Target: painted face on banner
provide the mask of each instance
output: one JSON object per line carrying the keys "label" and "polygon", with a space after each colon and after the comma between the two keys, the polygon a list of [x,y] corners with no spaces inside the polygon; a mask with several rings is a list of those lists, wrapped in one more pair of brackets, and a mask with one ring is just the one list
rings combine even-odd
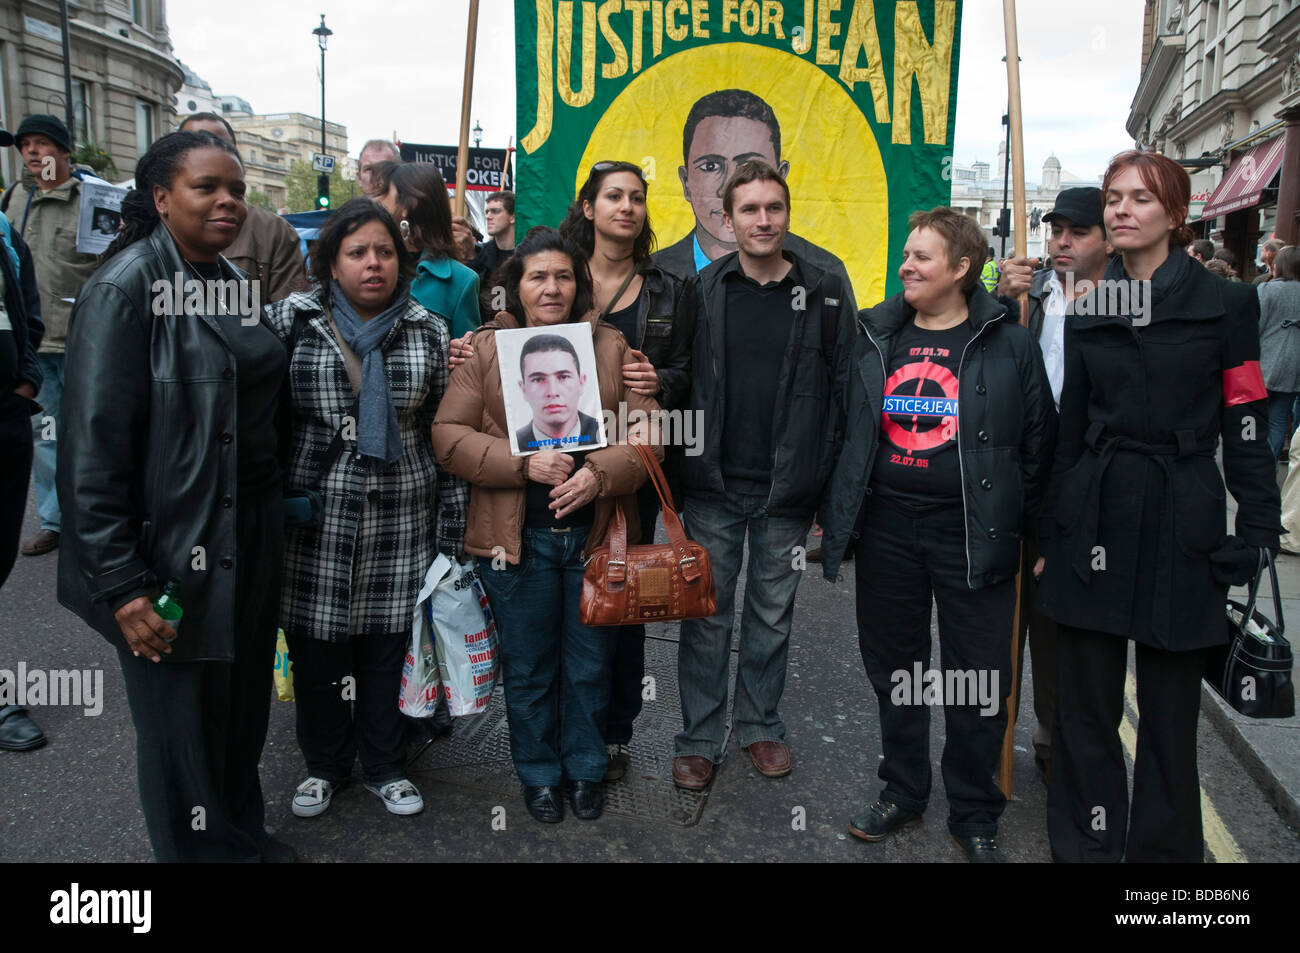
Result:
{"label": "painted face on banner", "polygon": [[587,378],[580,374],[574,357],[565,350],[548,350],[530,353],[524,359],[521,389],[533,413],[533,423],[539,431],[550,436],[560,437],[568,434],[577,423],[579,412],[578,405]]}
{"label": "painted face on banner", "polygon": [[754,159],[766,161],[785,177],[788,173],[788,163],[780,162],[775,153],[771,130],[761,121],[735,116],[714,116],[703,119],[696,127],[691,141],[686,164],[678,169],[685,196],[692,206],[698,228],[716,242],[735,246],[735,235],[724,219],[722,200],[723,189],[727,181],[741,163]]}

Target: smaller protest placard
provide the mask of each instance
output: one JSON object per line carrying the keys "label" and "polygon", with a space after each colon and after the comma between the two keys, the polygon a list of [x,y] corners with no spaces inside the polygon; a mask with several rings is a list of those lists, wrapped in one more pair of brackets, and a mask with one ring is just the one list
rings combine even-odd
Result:
{"label": "smaller protest placard", "polygon": [[127,192],[125,188],[114,186],[106,182],[88,177],[82,181],[80,188],[80,201],[76,243],[77,252],[89,254],[102,254],[108,247],[120,228],[122,204]]}
{"label": "smaller protest placard", "polygon": [[568,324],[497,330],[495,336],[512,454],[527,455],[547,448],[567,452],[605,448],[606,443],[591,327],[587,322]]}

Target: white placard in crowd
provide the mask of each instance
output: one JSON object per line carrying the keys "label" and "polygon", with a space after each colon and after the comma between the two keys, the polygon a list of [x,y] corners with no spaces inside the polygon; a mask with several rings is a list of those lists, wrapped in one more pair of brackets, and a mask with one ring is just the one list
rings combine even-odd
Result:
{"label": "white placard in crowd", "polygon": [[567,452],[595,449],[606,446],[591,326],[585,322],[495,331],[495,336],[512,454],[525,455],[549,448]]}
{"label": "white placard in crowd", "polygon": [[121,209],[127,190],[96,179],[83,179],[80,189],[80,202],[76,243],[77,252],[89,254],[103,254],[118,232],[121,221]]}

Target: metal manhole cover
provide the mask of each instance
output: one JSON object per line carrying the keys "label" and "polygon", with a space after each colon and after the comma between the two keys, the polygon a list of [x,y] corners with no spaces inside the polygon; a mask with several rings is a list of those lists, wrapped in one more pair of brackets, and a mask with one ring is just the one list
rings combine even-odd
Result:
{"label": "metal manhole cover", "polygon": [[[709,793],[679,790],[670,779],[673,740],[682,723],[676,673],[677,641],[652,636],[647,639],[645,655],[646,673],[655,678],[655,698],[644,702],[643,709],[635,723],[628,771],[621,780],[605,784],[606,813],[643,820],[665,822],[684,827],[699,823]],[[491,793],[522,796],[522,789],[511,760],[504,693],[498,686],[487,713],[472,719],[456,719],[452,734],[434,741],[411,762],[410,774]],[[731,668],[733,677],[737,657],[732,653]]]}

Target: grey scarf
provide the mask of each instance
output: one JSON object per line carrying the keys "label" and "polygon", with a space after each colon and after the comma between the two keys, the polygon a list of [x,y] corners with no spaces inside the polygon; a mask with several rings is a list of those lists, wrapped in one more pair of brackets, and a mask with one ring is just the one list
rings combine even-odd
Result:
{"label": "grey scarf", "polygon": [[362,362],[361,385],[357,426],[358,453],[371,458],[380,465],[390,465],[400,459],[403,451],[397,415],[387,382],[381,345],[400,317],[405,313],[409,298],[409,283],[404,280],[399,283],[389,308],[367,321],[361,320],[336,281],[330,280],[331,304],[336,325],[344,340]]}

